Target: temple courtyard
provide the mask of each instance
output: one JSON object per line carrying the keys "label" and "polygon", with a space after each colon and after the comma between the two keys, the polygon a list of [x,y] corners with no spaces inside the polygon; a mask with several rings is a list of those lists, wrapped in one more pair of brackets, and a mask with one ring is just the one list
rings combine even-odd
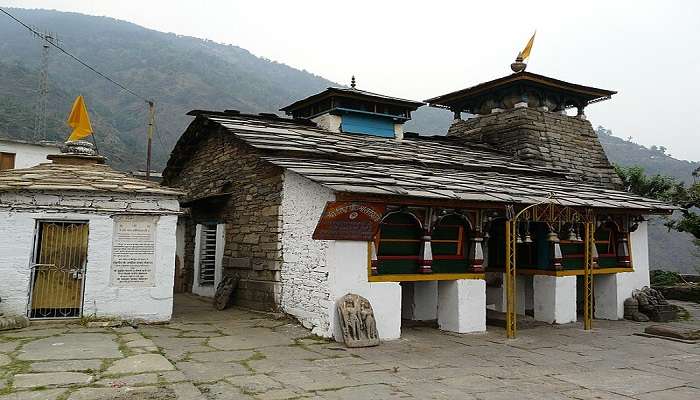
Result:
{"label": "temple courtyard", "polygon": [[[129,399],[405,399],[630,399],[679,400],[700,398],[700,345],[636,336],[647,325],[625,321],[596,321],[592,332],[584,332],[581,325],[541,326],[519,330],[517,339],[506,340],[503,328],[490,327],[487,334],[450,334],[425,326],[404,327],[401,340],[386,342],[375,348],[347,349],[343,345],[315,337],[296,323],[280,316],[235,309],[216,311],[207,303],[193,296],[181,296],[176,299],[176,314],[170,324],[132,327],[96,327],[88,321],[69,323],[35,323],[22,330],[0,332],[0,400],[49,399]],[[681,323],[700,326],[700,305],[683,302],[689,313],[689,320]]]}

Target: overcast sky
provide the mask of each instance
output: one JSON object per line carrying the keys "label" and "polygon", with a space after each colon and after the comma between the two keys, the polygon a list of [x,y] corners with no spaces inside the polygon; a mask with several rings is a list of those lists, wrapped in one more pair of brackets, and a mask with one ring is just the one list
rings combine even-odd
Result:
{"label": "overcast sky", "polygon": [[700,161],[699,127],[700,122],[700,1],[489,1],[419,1],[357,0],[350,2],[320,1],[130,0],[0,0],[2,5],[27,8],[45,8],[107,16],[125,20],[153,29],[238,45],[257,55],[303,69],[337,82],[348,84],[351,75],[357,75],[358,88],[411,99],[421,100],[508,74],[509,65],[535,29],[538,33],[527,70],[576,83],[619,91],[611,100],[589,106],[586,113],[594,126],[603,125],[622,137],[632,136],[637,143],[664,145],[674,157]]}

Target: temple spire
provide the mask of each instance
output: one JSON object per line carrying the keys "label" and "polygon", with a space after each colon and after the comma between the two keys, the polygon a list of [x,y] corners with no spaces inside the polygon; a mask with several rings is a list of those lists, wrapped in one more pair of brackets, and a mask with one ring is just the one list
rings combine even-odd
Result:
{"label": "temple spire", "polygon": [[526,69],[527,65],[524,61],[525,59],[529,58],[531,50],[533,46],[536,33],[535,31],[523,50],[519,52],[514,63],[511,64],[511,69],[516,73],[522,72]]}

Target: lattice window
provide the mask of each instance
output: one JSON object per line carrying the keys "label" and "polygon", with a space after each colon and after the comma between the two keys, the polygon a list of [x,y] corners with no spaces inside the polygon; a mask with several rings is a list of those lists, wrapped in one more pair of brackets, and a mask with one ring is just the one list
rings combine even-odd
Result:
{"label": "lattice window", "polygon": [[470,265],[468,260],[469,248],[469,229],[464,220],[456,216],[447,216],[441,220],[433,230],[432,235],[433,271],[445,273],[450,272],[465,272]]}
{"label": "lattice window", "polygon": [[378,244],[378,258],[379,262],[378,273],[383,274],[417,273],[421,242],[422,229],[414,217],[407,213],[395,213],[385,218],[381,225],[376,240]]}
{"label": "lattice window", "polygon": [[200,244],[199,265],[199,272],[198,281],[200,286],[213,286],[215,283],[216,259],[217,237],[217,224],[201,224]]}

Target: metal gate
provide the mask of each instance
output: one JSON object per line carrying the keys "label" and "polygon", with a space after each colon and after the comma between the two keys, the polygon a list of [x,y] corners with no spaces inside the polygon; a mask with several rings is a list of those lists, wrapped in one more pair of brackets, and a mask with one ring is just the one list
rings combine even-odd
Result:
{"label": "metal gate", "polygon": [[85,267],[87,259],[88,229],[88,224],[81,222],[71,222],[39,221],[35,248],[34,263],[31,270],[30,310],[29,317],[34,319],[51,318],[72,318],[81,316],[82,311]]}

